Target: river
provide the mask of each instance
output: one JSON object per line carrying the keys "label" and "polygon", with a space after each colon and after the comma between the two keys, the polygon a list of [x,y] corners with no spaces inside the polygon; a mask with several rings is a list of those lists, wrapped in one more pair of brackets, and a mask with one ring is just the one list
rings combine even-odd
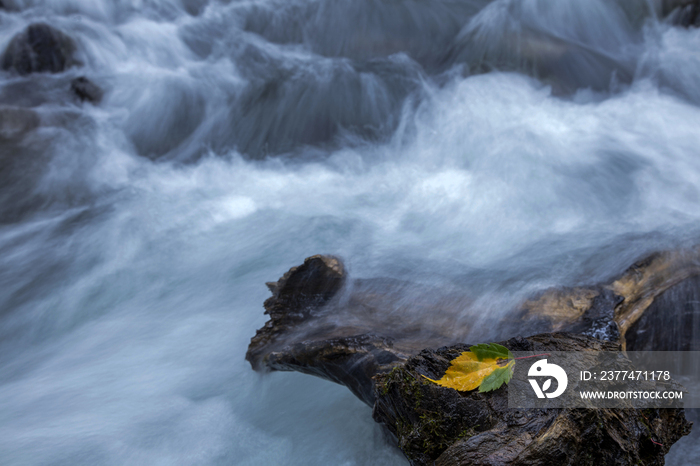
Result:
{"label": "river", "polygon": [[[647,253],[696,243],[700,227],[700,29],[675,27],[652,2],[607,0],[6,0],[0,14],[0,50],[30,23],[47,22],[75,39],[78,65],[60,74],[0,75],[0,104],[32,108],[41,119],[38,128],[0,140],[0,461],[9,465],[408,464],[371,418],[371,411],[343,387],[296,373],[255,374],[243,358],[250,338],[266,320],[261,303],[270,295],[265,285],[308,256],[325,252],[342,257],[352,277],[387,277],[467,291],[472,298],[454,320],[475,322],[486,312],[501,317],[528,294],[549,287],[596,283],[610,278]],[[71,79],[85,75],[105,91],[100,104],[80,103],[68,92]],[[680,441],[666,458],[669,465],[700,464],[698,436]]]}

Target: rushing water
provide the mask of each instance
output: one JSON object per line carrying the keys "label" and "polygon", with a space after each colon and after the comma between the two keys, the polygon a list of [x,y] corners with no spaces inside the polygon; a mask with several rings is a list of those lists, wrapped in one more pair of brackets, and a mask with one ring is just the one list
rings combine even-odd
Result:
{"label": "rushing water", "polygon": [[[265,320],[261,304],[269,294],[264,284],[316,252],[341,255],[354,277],[391,277],[466,290],[472,298],[454,321],[477,320],[486,311],[501,316],[525,295],[550,286],[597,282],[611,277],[648,252],[695,243],[700,225],[700,30],[673,27],[653,1],[577,0],[6,0],[0,14],[0,49],[31,22],[47,22],[74,37],[81,66],[60,74],[0,75],[0,104],[34,108],[41,124],[25,132],[2,130],[0,160],[0,463],[9,465],[144,464],[406,464],[371,418],[371,411],[342,387],[299,374],[255,374],[243,358],[249,339]],[[100,105],[80,104],[68,92],[70,80],[83,74],[105,90]],[[668,464],[699,464],[697,436],[674,446]]]}

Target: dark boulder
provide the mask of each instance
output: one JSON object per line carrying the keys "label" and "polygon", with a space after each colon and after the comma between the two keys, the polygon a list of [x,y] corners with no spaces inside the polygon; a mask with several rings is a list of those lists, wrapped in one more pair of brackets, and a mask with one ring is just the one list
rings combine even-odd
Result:
{"label": "dark boulder", "polygon": [[670,20],[672,24],[684,27],[700,27],[700,3],[696,2],[696,3],[679,8],[670,15]]}
{"label": "dark boulder", "polygon": [[76,63],[72,57],[75,50],[75,42],[65,34],[49,25],[42,23],[37,23],[29,26],[22,32],[16,35],[10,42],[4,54],[2,66],[4,70],[11,70],[23,75],[38,72],[60,73]]}
{"label": "dark boulder", "polygon": [[414,62],[397,57],[387,60],[354,63],[340,60],[320,61],[319,69],[281,63],[275,68],[269,67],[278,59],[266,56],[268,52],[249,46],[235,54],[236,63],[240,66],[242,75],[250,79],[250,83],[230,110],[229,116],[216,131],[221,149],[232,146],[250,158],[256,159],[295,152],[300,148],[310,146],[326,148],[335,147],[340,140],[362,140],[381,141],[388,137],[399,124],[401,112],[409,95],[421,92],[422,71]]}
{"label": "dark boulder", "polygon": [[79,77],[71,80],[71,90],[75,96],[79,98],[82,101],[87,101],[93,103],[99,103],[103,96],[103,92],[100,88],[85,77]]}
{"label": "dark boulder", "polygon": [[700,26],[700,0],[660,0],[661,3],[660,8],[661,9],[660,14],[672,25],[684,27],[696,27]]}

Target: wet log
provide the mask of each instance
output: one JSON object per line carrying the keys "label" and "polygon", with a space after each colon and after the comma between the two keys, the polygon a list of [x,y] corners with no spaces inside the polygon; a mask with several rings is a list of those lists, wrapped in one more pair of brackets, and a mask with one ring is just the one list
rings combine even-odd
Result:
{"label": "wet log", "polygon": [[[385,280],[349,280],[341,260],[331,256],[314,256],[288,271],[279,281],[267,284],[274,295],[264,303],[270,319],[251,341],[246,358],[256,370],[298,371],[342,384],[373,409],[373,418],[386,427],[413,465],[530,465],[575,464],[661,465],[672,444],[689,433],[692,425],[686,419],[683,409],[566,409],[514,410],[507,407],[507,385],[491,393],[462,392],[428,383],[422,376],[441,378],[452,359],[467,350],[454,327],[454,308],[462,297],[435,298],[437,290]],[[525,302],[515,314],[520,332],[544,327],[549,333],[501,342],[512,351],[621,351],[626,334],[635,346],[642,340],[628,336],[644,325],[653,325],[642,318],[646,313],[663,317],[670,307],[666,302],[668,290],[695,289],[700,270],[697,249],[656,254],[637,263],[610,283],[570,289],[550,289]],[[401,314],[390,312],[396,302],[405,303]],[[411,317],[412,313],[423,317],[421,326]],[[430,303],[422,302],[420,296],[429,296]],[[505,327],[514,329],[512,322],[503,322]]]}

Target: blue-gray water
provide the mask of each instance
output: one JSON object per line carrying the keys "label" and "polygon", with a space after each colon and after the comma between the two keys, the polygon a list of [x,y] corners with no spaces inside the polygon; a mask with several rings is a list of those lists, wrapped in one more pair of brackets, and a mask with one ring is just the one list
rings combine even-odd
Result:
{"label": "blue-gray water", "polygon": [[[550,286],[594,283],[611,277],[648,252],[695,243],[700,225],[700,29],[681,29],[659,19],[655,2],[600,0],[251,0],[3,0],[7,10],[0,10],[0,50],[31,22],[47,22],[74,37],[81,66],[53,76],[0,73],[0,104],[35,109],[40,121],[38,128],[2,133],[0,150],[0,465],[407,464],[371,419],[371,411],[342,387],[301,374],[255,374],[243,359],[249,339],[265,320],[261,303],[270,295],[264,284],[315,252],[342,256],[353,277],[392,277],[463,290],[471,298],[454,320],[478,324],[483,315],[502,316],[525,295]],[[70,80],[83,74],[106,91],[100,105],[81,104],[68,93]],[[678,443],[667,462],[674,465],[700,463],[697,438]]]}

